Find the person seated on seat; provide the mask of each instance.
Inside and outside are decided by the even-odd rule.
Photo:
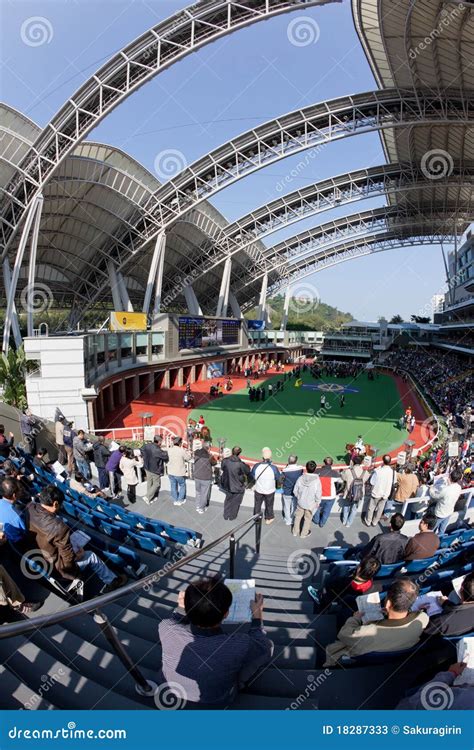
[[[434,515],[425,514],[420,520],[419,527],[419,533],[410,538],[405,548],[404,557],[405,561],[424,559],[432,557],[439,548],[440,542],[438,535],[434,531],[438,522]]]
[[[394,513],[390,519],[390,530],[377,535],[372,539],[364,549],[363,556],[369,555],[377,558],[382,565],[388,565],[403,561],[405,558],[405,548],[409,539],[400,532],[404,525],[405,521],[404,517],[399,513]]]
[[[24,615],[32,613],[40,608],[42,602],[27,602],[23,594],[13,579],[2,565],[0,565],[0,623],[9,621],[8,610]]]
[[[189,703],[204,705],[214,708],[225,708],[235,697],[239,687],[248,682],[259,669],[270,662],[273,651],[273,644],[268,638],[263,627],[263,596],[259,593],[251,604],[252,619],[248,628],[240,627],[232,632],[223,632],[222,627],[232,604],[232,593],[219,576],[190,583],[185,590],[179,593],[177,610],[171,617],[163,619],[157,627],[162,648],[162,673],[160,680],[168,683],[171,693],[173,684],[179,686],[184,692]]]
[[[427,710],[444,708],[436,704],[436,697],[445,695],[448,700],[444,710],[470,710],[474,704],[474,687],[468,680],[468,674],[465,670],[467,665],[463,663],[454,663],[445,671],[439,672],[428,682],[419,688],[415,693],[402,699],[396,706],[396,710]],[[433,696],[433,701],[430,705],[429,695]],[[457,677],[457,684],[453,684]]]
[[[69,486],[75,491],[89,497],[97,497],[106,498],[107,495],[85,478],[80,472],[76,471],[71,477],[69,481]]]
[[[48,454],[46,448],[38,448],[35,455],[33,459],[33,465],[38,468],[40,468],[45,471],[50,472],[52,471],[51,466],[51,462]]]
[[[443,612],[432,617],[426,631],[429,635],[440,634],[444,636],[452,636],[463,635],[474,630],[474,573],[469,573],[462,582],[460,590],[460,603],[456,604],[452,602],[447,598],[444,598],[442,604]]]
[[[340,630],[334,643],[328,645],[326,649],[326,660],[324,666],[328,667],[336,665],[343,656],[353,657],[376,652],[391,652],[407,650],[415,646],[419,641],[422,634],[429,622],[429,617],[424,611],[410,612],[419,592],[418,585],[409,579],[400,579],[393,582],[388,591],[384,609],[384,619],[363,624],[362,614],[357,612],[349,618]]]
[[[336,606],[344,620],[357,610],[356,600],[358,596],[381,591],[383,587],[383,580],[374,580],[381,566],[380,562],[374,557],[364,557],[355,570],[347,571],[347,566],[333,566],[324,586],[324,591],[319,603],[319,611],[322,612],[332,606]],[[316,591],[311,585],[308,590],[313,599],[317,600]]]
[[[8,458],[10,454],[10,450],[14,444],[14,434],[10,431],[8,439],[5,435],[5,428],[3,424],[0,424],[0,457]]]
[[[33,492],[32,484],[35,478],[34,474],[27,474],[26,470],[23,467],[19,469],[10,459],[6,459],[0,466],[0,479],[9,478],[16,480],[18,484],[18,489],[17,500],[20,504],[27,502],[31,499]]]
[[[16,544],[25,540],[27,533],[27,528],[21,511],[16,505],[20,491],[17,480],[10,478],[4,478],[0,485],[0,523],[2,526],[2,533],[6,540],[13,544]]]
[[[89,550],[81,549],[75,552],[71,540],[72,529],[57,516],[62,507],[63,497],[60,489],[53,485],[48,485],[39,493],[37,501],[32,501],[26,508],[26,521],[29,531],[35,535],[37,545],[48,563],[52,565],[62,577],[71,580],[79,579],[91,571],[99,578],[103,585],[100,593],[106,593],[122,586],[128,579],[125,575],[117,575],[109,569],[96,553]]]

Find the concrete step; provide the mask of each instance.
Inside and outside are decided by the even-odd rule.
[[[40,695],[5,666],[0,666],[0,683],[1,687],[0,696],[0,710],[53,710],[56,708],[44,697],[48,694],[45,683],[42,691],[44,695]]]
[[[30,641],[20,637],[14,637],[0,640],[0,660],[8,662],[8,669],[14,672],[21,681],[30,687],[33,692],[37,692],[42,682],[47,682],[50,686],[48,690],[48,699],[59,709],[108,709],[119,710],[140,709],[144,706],[137,700],[132,700],[113,692],[104,691],[103,687],[96,682],[83,676],[79,671],[69,666],[69,661],[73,655],[63,661],[52,656],[46,651]]]

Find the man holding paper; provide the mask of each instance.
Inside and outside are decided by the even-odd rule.
[[[442,600],[442,612],[431,619],[426,632],[431,635],[438,634],[445,636],[455,636],[465,634],[474,631],[474,573],[470,573],[464,577],[461,583],[459,591],[459,597],[460,603],[456,604],[447,599]]]
[[[327,646],[325,667],[335,666],[342,656],[358,656],[374,652],[390,652],[410,649],[416,645],[429,622],[429,617],[424,611],[414,612],[410,611],[418,595],[418,587],[416,583],[408,579],[395,580],[388,591],[384,609],[380,611],[380,619],[376,619],[372,612],[374,603],[370,602],[371,620],[365,623],[364,612],[359,611],[349,618],[339,632],[335,642]]]
[[[172,685],[178,685],[188,704],[199,704],[200,708],[225,708],[235,697],[239,687],[249,681],[258,669],[269,663],[273,652],[273,643],[267,636],[263,627],[263,596],[258,593],[250,603],[248,616],[249,628],[240,627],[234,632],[224,632],[222,626],[232,608],[233,596],[230,590],[219,577],[207,579],[202,579],[188,585],[185,591],[181,591],[178,598],[178,609],[171,618],[164,619],[159,625],[158,630],[162,648],[162,677],[173,693]]]

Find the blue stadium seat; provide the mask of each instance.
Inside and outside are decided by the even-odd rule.
[[[402,650],[387,652],[369,652],[369,653],[357,656],[343,656],[340,660],[341,665],[346,666],[354,665],[354,666],[383,664],[405,658],[411,654],[417,652],[420,648],[419,642],[416,646]]]
[[[129,534],[129,539],[133,541],[136,546],[145,551],[150,552],[155,554],[162,553],[166,550],[167,546],[166,540],[159,536],[148,532],[135,533],[131,531]]]
[[[395,573],[399,572],[404,565],[401,561],[400,563],[396,563],[388,565],[381,565],[379,570],[375,577],[376,579],[383,578],[392,577]]]
[[[348,547],[332,546],[325,548],[322,553],[320,557],[320,561],[330,561],[343,560]]]
[[[439,553],[438,553],[433,556],[428,558],[422,559],[413,560],[409,562],[404,566],[405,572],[410,573],[416,573],[421,572],[425,570],[430,566],[438,563]]]

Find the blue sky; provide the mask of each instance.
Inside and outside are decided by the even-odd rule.
[[[166,149],[177,149],[189,163],[233,137],[266,120],[315,102],[375,88],[374,81],[354,29],[349,2],[299,10],[255,25],[221,39],[171,67],[126,100],[90,134],[89,139],[116,145],[154,171],[157,157]],[[1,47],[0,97],[43,127],[65,101],[108,57],[152,26],[189,3],[176,0],[8,0],[0,0]],[[424,246],[381,253],[335,266],[303,281],[304,290],[316,288],[322,300],[365,320],[401,313],[405,318],[425,307],[434,293],[444,292],[444,271],[440,247]],[[283,193],[348,170],[380,165],[384,160],[380,140],[376,134],[366,134],[327,145],[285,188]],[[211,202],[231,221],[253,208],[282,194],[281,184],[302,157],[296,155],[265,168],[215,195]],[[383,200],[374,198],[309,219],[265,238],[267,246],[329,219],[383,205]],[[22,41],[22,26],[33,17],[46,18],[48,42],[32,47]],[[288,26],[294,19],[303,17],[316,30],[314,43],[297,47],[288,39]]]

